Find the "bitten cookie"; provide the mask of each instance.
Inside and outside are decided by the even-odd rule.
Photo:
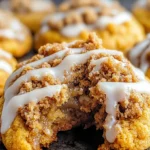
[[[5,83],[10,74],[13,72],[16,67],[17,62],[10,53],[8,53],[5,51],[1,49],[0,50],[0,95],[1,97],[4,89],[4,87]]]
[[[27,53],[31,49],[32,43],[32,38],[30,33],[28,29],[16,18],[11,14],[7,12],[0,10],[0,48],[1,48],[9,52],[14,56],[17,57],[21,57]]]
[[[132,65],[124,56],[121,52],[113,50],[108,50],[103,48],[101,40],[94,34],[91,34],[86,41],[76,41],[69,43],[63,43],[47,44],[39,49],[39,53],[27,61],[20,64],[18,69],[13,73],[7,81],[4,96],[0,99],[1,127],[2,140],[7,150],[41,150],[42,147],[48,147],[48,145],[57,140],[57,133],[60,131],[64,131],[69,130],[77,126],[85,126],[92,124],[96,126],[97,130],[103,130],[104,143],[99,146],[98,150],[144,150],[150,147],[150,82],[146,80],[144,74]]]
[[[37,49],[44,44],[49,43],[61,42],[66,41],[72,41],[78,39],[85,39],[88,37],[88,33],[92,31],[96,32],[99,37],[103,40],[103,45],[107,48],[120,50],[126,53],[132,47],[137,43],[144,39],[145,34],[143,28],[129,12],[122,7],[119,3],[113,1],[87,0],[89,1],[83,0],[70,0],[72,1],[67,1],[61,4],[58,12],[48,16],[44,19],[41,26],[41,30],[36,34],[35,39],[35,48]]]

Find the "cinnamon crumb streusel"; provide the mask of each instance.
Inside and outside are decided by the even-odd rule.
[[[3,142],[8,150],[16,149],[25,150],[39,150],[43,147],[47,147],[53,142],[57,140],[57,133],[60,131],[65,131],[81,125],[87,127],[94,124],[98,130],[103,130],[104,144],[99,146],[98,150],[105,149],[116,149],[114,150],[133,149],[138,150],[142,145],[142,150],[147,149],[150,145],[150,132],[149,134],[150,126],[150,110],[150,92],[147,86],[150,85],[141,72],[136,68],[131,65],[129,61],[125,58],[121,52],[108,50],[104,49],[101,41],[95,34],[91,34],[86,41],[76,41],[71,43],[53,44],[48,44],[40,48],[39,53],[31,59],[20,65],[18,69],[9,79],[6,85],[5,95],[2,99],[4,102],[2,114],[2,127],[1,129]],[[11,103],[16,111],[16,115],[13,122],[10,122],[10,128],[5,126],[5,114],[12,110]],[[10,96],[6,94],[10,91]],[[19,105],[15,102],[19,100]],[[10,120],[13,118],[10,114]],[[141,128],[145,128],[144,132]],[[13,143],[17,141],[17,145]]]

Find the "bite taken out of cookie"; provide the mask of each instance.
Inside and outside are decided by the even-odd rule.
[[[43,46],[39,49],[39,53],[27,61],[19,64],[17,70],[10,76],[6,83],[4,95],[0,100],[1,120],[1,129],[2,141],[8,150],[39,150],[44,147],[48,147],[53,142],[57,140],[57,133],[60,131],[66,131],[81,125],[94,124],[98,130],[103,130],[104,143],[97,148],[101,150],[107,149],[122,150],[128,149],[133,150],[142,150],[147,149],[150,145],[150,82],[146,79],[144,74],[140,70],[136,68],[124,57],[123,53],[115,50],[109,50],[104,48],[100,39],[94,34],[94,33],[89,35],[88,40],[79,40],[68,43],[62,43],[48,44]]]

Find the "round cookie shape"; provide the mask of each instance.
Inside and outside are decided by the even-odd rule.
[[[9,78],[6,83],[4,96],[2,97],[0,102],[1,118],[1,128],[2,140],[5,146],[9,150],[15,149],[24,150],[39,150],[43,147],[46,147],[57,139],[57,133],[60,131],[66,131],[80,125],[85,125],[94,124],[96,128],[104,131],[104,144],[99,146],[98,150],[107,149],[123,150],[124,149],[140,149],[144,150],[150,147],[150,110],[149,106],[150,100],[150,82],[146,79],[144,74],[138,69],[133,66],[124,56],[121,52],[114,50],[110,50],[103,48],[101,40],[94,34],[90,34],[88,39],[86,41],[80,40],[69,43],[57,43],[45,45],[39,49],[39,53],[28,60],[20,64],[17,69]]]
[[[5,83],[10,74],[13,72],[16,67],[17,62],[13,56],[9,53],[1,49],[0,50],[0,95],[1,97],[4,89],[4,87]]]
[[[150,31],[150,22],[149,17],[150,19],[150,1],[148,0],[139,0],[136,2],[135,3],[132,10],[133,12],[133,13],[137,19],[143,26],[144,27],[146,32],[149,33]]]
[[[85,1],[78,0],[77,2],[73,0],[65,3],[60,6],[59,12],[54,13],[46,17],[43,21],[41,26],[41,30],[36,34],[35,39],[35,49],[37,49],[44,44],[49,43],[61,42],[66,41],[72,41],[76,39],[85,39],[88,37],[88,33],[92,31],[96,32],[99,37],[103,40],[103,45],[107,48],[114,49],[118,49],[125,52],[135,45],[135,44],[144,39],[145,34],[142,26],[135,20],[133,16],[122,7],[116,2],[107,0],[108,1],[104,1],[96,0],[94,1],[90,0],[85,2]]]
[[[17,57],[21,57],[27,53],[31,49],[32,41],[31,35],[28,29],[16,18],[11,14],[7,12],[0,10],[0,47],[5,50],[9,52],[14,56]]]
[[[33,32],[37,32],[39,30],[41,22],[45,16],[53,12],[54,12],[55,8],[54,2],[53,4],[52,1],[48,0],[12,0],[11,2],[11,6],[10,6],[15,15],[20,19],[22,23],[23,23]]]
[[[134,65],[139,68],[150,78],[150,34],[148,34],[146,39],[141,42],[142,43],[137,44],[134,48],[129,51],[129,59],[133,64]]]

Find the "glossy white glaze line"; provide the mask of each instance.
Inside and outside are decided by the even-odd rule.
[[[119,24],[117,25],[130,21],[131,19],[131,14],[127,12],[123,12],[119,13],[117,15],[113,16],[102,16],[98,18],[96,23],[96,27],[99,28],[103,29],[104,28],[108,26],[106,25],[113,24]]]
[[[67,37],[75,37],[79,35],[82,31],[89,30],[93,30],[97,28],[102,29],[107,27],[107,25],[112,24],[121,24],[130,21],[132,17],[130,13],[125,11],[126,12],[115,13],[114,12],[116,12],[114,9],[113,14],[114,13],[112,16],[100,16],[95,23],[88,25],[90,24],[81,23],[75,24],[71,24],[67,26],[64,26],[60,31],[61,34]],[[41,33],[45,33],[42,31],[45,31],[46,32],[48,28],[47,27],[48,21],[51,21],[49,20],[56,22],[64,19],[68,14],[68,12],[64,13],[63,12],[61,13],[57,13],[47,16],[43,22],[43,27]],[[80,8],[75,10],[76,12],[77,13],[82,14],[86,8]],[[96,7],[91,7],[95,12],[100,11],[101,11],[101,9]],[[46,31],[45,29],[46,27]],[[50,31],[50,28],[49,29]]]
[[[5,71],[10,74],[13,72],[13,68],[12,67],[9,63],[4,60],[0,60],[0,69]]]
[[[0,56],[2,56],[6,58],[10,58],[8,59],[12,58],[12,55],[9,53],[1,49],[0,50]]]
[[[4,134],[8,129],[11,125],[15,118],[19,107],[23,107],[24,105],[30,103],[28,102],[33,102],[38,103],[42,98],[49,97],[53,97],[56,93],[60,93],[61,89],[66,85],[52,85],[44,88],[36,89],[30,92],[20,95],[14,96],[6,105],[4,102],[4,106],[2,111],[1,124],[1,133]]]
[[[16,76],[20,74],[25,67],[28,66],[35,67],[45,62],[49,62],[55,59],[56,58],[63,58],[68,51],[72,52],[69,54],[76,54],[80,53],[86,49],[80,48],[82,49],[67,48],[64,50],[62,50],[51,55],[43,58],[39,60],[28,64],[23,66],[23,67],[14,72],[8,79],[5,86],[5,88],[6,90],[11,83],[16,77]],[[101,53],[113,55],[124,55],[121,52],[113,50],[106,50],[102,49],[98,49],[96,50],[92,50],[93,52],[91,53],[98,52],[96,53]]]
[[[80,52],[84,49],[78,49],[80,50],[75,49],[67,48],[64,50],[62,50],[53,54],[49,56],[45,57],[44,58],[37,61],[35,61],[26,65],[25,65],[14,72],[8,79],[5,85],[5,89],[7,89],[10,84],[16,77],[16,76],[20,74],[26,66],[36,67],[36,66],[40,65],[45,62],[50,62],[57,58],[63,58],[69,50],[72,54],[75,53],[82,53]]]
[[[104,92],[106,95],[106,108],[107,116],[106,118],[104,127],[106,131],[106,139],[111,143],[113,143],[118,133],[117,134],[117,130],[116,126],[117,124],[116,115],[116,107],[118,103],[119,102],[125,100],[125,98],[129,98],[131,90],[137,91],[137,92],[141,93],[145,93],[150,94],[150,83],[145,81],[141,82],[135,83],[128,83],[110,82],[99,82],[98,85],[99,90]]]
[[[51,7],[52,3],[50,1],[46,0],[42,1],[44,0],[31,0],[30,2],[30,6],[29,6],[32,11],[35,12],[41,12],[45,11],[43,12],[50,11],[49,9],[51,9]]]
[[[73,67],[75,65],[84,64],[90,57],[91,56],[95,54],[105,53],[112,54],[117,54],[113,51],[101,50],[94,50],[81,54],[74,54],[66,56],[60,64],[55,67],[49,68],[44,68],[36,69],[29,71],[24,75],[20,77],[5,91],[5,95],[4,95],[6,103],[17,93],[19,89],[19,85],[20,87],[21,83],[29,81],[32,76],[34,76],[38,78],[39,79],[43,78],[44,75],[51,75],[56,79],[60,80],[62,83],[65,78],[64,74],[70,72],[72,66]]]

